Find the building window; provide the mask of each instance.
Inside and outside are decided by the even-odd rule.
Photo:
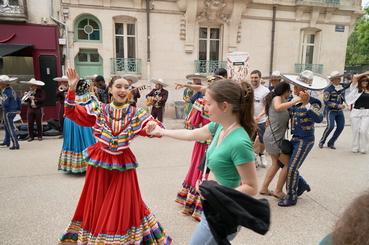
[[[204,27],[200,27],[199,32],[199,60],[219,60],[220,52],[220,28]]]
[[[80,62],[97,63],[101,62],[99,52],[98,54],[97,50],[90,50],[84,49],[86,50],[80,50],[80,51],[77,56],[77,60],[80,64]]]
[[[91,16],[83,17],[78,21],[77,22],[77,39],[80,40],[97,41],[101,40],[101,28],[99,23],[98,20]]]
[[[136,58],[136,37],[135,24],[133,23],[115,23],[115,50],[116,58]]]
[[[209,74],[213,73],[215,69],[225,66],[225,62],[220,61],[221,34],[220,28],[212,27],[199,27],[199,49],[198,60],[195,61],[195,72]]]
[[[314,54],[316,43],[316,34],[314,33],[304,33],[303,37],[302,48],[301,63],[304,64],[313,64],[314,62]]]

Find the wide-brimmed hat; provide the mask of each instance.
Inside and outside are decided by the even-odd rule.
[[[334,78],[339,78],[343,77],[344,74],[339,72],[340,71],[333,71],[333,73],[332,71],[328,77],[329,80],[336,79]]]
[[[15,77],[10,77],[6,75],[0,75],[0,83],[10,83],[15,81],[18,79]]]
[[[270,79],[282,79],[282,77],[281,72],[276,70],[277,71],[273,71],[270,77]]]
[[[89,75],[84,78],[88,80],[93,80],[99,75],[96,74],[92,74],[94,75]]]
[[[132,84],[137,82],[139,79],[138,77],[130,74],[126,74],[128,75],[123,75],[122,78],[125,78],[123,79],[132,81]]]
[[[158,84],[164,87],[169,86],[163,81],[164,80],[160,78],[158,79],[152,79],[151,82],[155,84]]]
[[[196,80],[206,81],[207,79],[208,78],[204,75],[202,75],[198,73],[196,73],[192,74],[186,75],[186,79],[191,80],[198,79]]]
[[[37,80],[34,78],[30,79],[32,80],[26,81],[21,81],[20,83],[39,86],[44,86],[45,84],[44,82]]]
[[[57,82],[68,82],[68,77],[65,75],[61,76],[63,77],[55,77],[53,80]]]
[[[222,76],[218,75],[209,75],[208,77],[207,75],[207,80],[208,82],[212,82],[217,80],[226,79]]]
[[[317,74],[315,74],[311,71],[310,70],[306,70],[298,74],[283,74],[282,76],[286,81],[305,88],[311,90],[322,90],[329,86],[329,80],[325,77],[321,75]]]

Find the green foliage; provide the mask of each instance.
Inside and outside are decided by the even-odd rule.
[[[355,28],[348,40],[346,56],[346,65],[350,65],[369,64],[369,7],[364,8],[365,13],[366,14],[359,18],[355,25]]]

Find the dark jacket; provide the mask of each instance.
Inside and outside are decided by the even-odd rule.
[[[37,88],[34,96],[34,100],[35,102],[36,108],[33,108],[31,105],[31,101],[32,100],[28,99],[26,101],[28,104],[28,108],[31,109],[38,109],[42,107],[43,107],[46,96],[46,95],[45,91],[41,88]]]
[[[270,209],[268,201],[265,199],[255,199],[238,191],[218,184],[214,181],[204,181],[200,186],[200,191],[204,199],[202,199],[203,210],[210,229],[214,237],[218,244],[223,245],[230,244],[226,236],[237,232],[238,226],[242,226],[264,235],[269,230],[270,220]]]
[[[4,91],[1,91],[1,95],[3,98],[4,99],[3,104],[4,112],[13,112],[20,111],[21,109],[21,103],[20,99],[16,94],[16,93],[12,87],[8,86],[7,87],[2,90]]]
[[[165,104],[168,98],[168,91],[162,88],[161,90],[155,89],[153,89],[150,93],[146,95],[146,98],[150,96],[156,97],[157,96],[162,98],[160,100],[155,102],[153,106],[159,108],[164,108],[165,106]]]

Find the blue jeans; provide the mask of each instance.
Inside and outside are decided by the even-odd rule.
[[[202,214],[200,223],[196,226],[195,231],[193,232],[191,240],[189,244],[192,245],[217,245],[217,243],[213,236],[211,232],[207,221],[204,214]],[[227,238],[230,242],[232,240],[236,237],[237,233],[237,232],[228,236]]]
[[[324,144],[327,138],[334,128],[336,122],[336,129],[333,135],[329,141],[327,142],[328,146],[334,146],[335,143],[337,139],[344,129],[345,121],[344,115],[342,111],[332,110],[327,110],[327,115],[326,113],[327,121],[327,126],[324,132],[320,141],[320,144]]]

